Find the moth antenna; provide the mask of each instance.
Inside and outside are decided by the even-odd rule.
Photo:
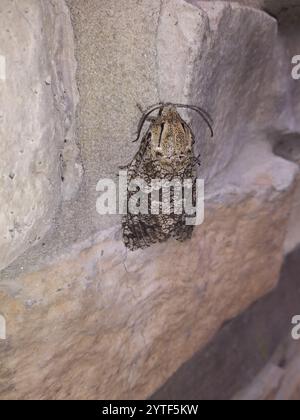
[[[197,112],[201,116],[208,126],[211,132],[211,137],[215,136],[213,130],[212,126],[213,122],[212,118],[209,113],[202,108],[194,105],[179,104],[165,103],[159,103],[154,105],[153,105],[146,110],[143,114],[140,120],[138,127],[137,134],[137,138],[132,142],[137,142],[139,139],[145,122],[151,113],[166,106],[172,105],[179,108],[184,108],[191,109]]]
[[[139,139],[145,122],[151,113],[158,109],[159,109],[165,106],[170,105],[168,104],[159,103],[154,105],[153,105],[144,112],[140,120],[137,131],[137,138],[132,142],[137,142]]]
[[[212,126],[213,121],[212,118],[209,113],[200,107],[192,105],[176,104],[173,105],[179,108],[184,108],[191,109],[199,113],[199,114],[203,119],[206,123],[210,129],[211,133],[211,137],[215,136],[214,135],[213,129]]]
[[[173,106],[177,107],[188,108],[198,111],[204,114],[211,123],[213,123],[213,120],[211,116],[206,110],[201,107],[195,105],[181,104],[174,104]]]

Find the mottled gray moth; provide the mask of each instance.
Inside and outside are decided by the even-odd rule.
[[[195,137],[190,127],[177,111],[178,108],[187,108],[195,111],[201,116],[208,126],[213,137],[212,120],[209,114],[198,106],[166,103],[160,103],[151,107],[144,112],[138,126],[137,137],[135,141],[139,140],[145,123],[149,120],[150,124],[143,136],[138,150],[131,162],[123,168],[127,170],[128,183],[127,198],[127,214],[123,216],[122,223],[124,243],[131,251],[147,247],[158,242],[163,242],[172,237],[179,241],[184,241],[192,237],[193,226],[186,224],[187,215],[184,209],[176,211],[177,200],[176,199],[175,185],[184,185],[185,180],[191,180],[192,201],[195,205],[196,164],[200,164],[199,156],[195,157],[193,148]],[[151,191],[156,190],[155,201],[153,203],[153,196],[149,195],[145,211],[137,213],[130,210],[130,201],[141,188],[141,182]],[[170,200],[169,211],[165,212],[163,191],[164,185],[171,186],[169,196]],[[181,188],[180,201],[187,200],[186,191]],[[137,178],[139,182],[137,186],[129,188]],[[157,110],[159,114],[154,117],[150,115]]]

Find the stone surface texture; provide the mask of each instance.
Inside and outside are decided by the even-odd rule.
[[[0,80],[0,165],[1,169],[0,180],[0,269],[4,268],[21,254],[36,243],[40,243],[43,236],[51,227],[53,217],[62,199],[69,198],[76,187],[76,175],[79,169],[69,170],[73,175],[64,174],[64,140],[70,138],[70,143],[74,142],[75,111],[77,100],[77,92],[75,82],[75,65],[71,25],[67,10],[63,2],[52,3],[29,0],[14,2],[3,0],[0,6],[0,24],[2,29],[0,36],[0,55],[5,58],[5,80]],[[75,168],[76,150],[73,146],[73,151],[68,158],[71,165]],[[62,184],[62,177],[67,181]]]
[[[255,400],[284,401],[300,400],[300,346],[298,342],[292,342],[290,341],[281,346],[268,364],[248,387],[236,395],[233,400],[251,401]],[[278,366],[283,359],[284,361],[284,366]]]
[[[84,0],[52,1],[24,0],[21,9],[7,1],[0,5],[1,17],[10,31],[20,38],[12,50],[0,52],[20,64],[11,71],[23,80],[0,82],[8,103],[17,108],[11,114],[4,109],[1,179],[4,206],[0,229],[7,229],[14,221],[19,237],[7,239],[1,247],[0,312],[7,321],[8,339],[0,342],[0,398],[83,399],[146,398],[165,382],[180,366],[211,339],[225,321],[234,317],[277,285],[284,254],[284,244],[296,187],[299,164],[273,152],[282,133],[298,132],[291,110],[290,69],[286,64],[287,54],[275,19],[263,11],[227,2],[198,2],[192,5],[182,0]],[[131,141],[139,118],[138,102],[144,107],[161,100],[200,104],[211,113],[215,122],[215,138],[211,140],[203,123],[195,115],[186,114],[196,134],[196,149],[202,153],[203,164],[198,174],[206,180],[206,222],[196,229],[191,241],[181,244],[172,241],[133,253],[127,252],[121,240],[119,216],[100,216],[96,213],[97,183],[101,177],[115,177],[119,165],[127,163],[137,148]],[[74,118],[78,98],[74,76],[73,38],[69,11],[74,32],[78,87],[80,100],[77,117],[76,144]],[[47,229],[43,250],[28,241],[28,237],[42,237]],[[15,211],[19,218],[13,218],[8,211]],[[31,53],[19,49],[22,43]],[[16,159],[21,147],[24,153]],[[31,70],[25,76],[24,67]],[[9,11],[16,15],[9,19]]]
[[[273,14],[277,16],[284,10],[293,10],[294,8],[299,6],[299,0],[233,0],[235,1],[227,0],[220,0],[220,1],[232,3],[236,3],[247,7],[260,9]],[[187,2],[195,5],[200,0],[186,0]],[[212,3],[215,1],[213,0],[202,0],[204,1]]]
[[[282,269],[278,286],[268,294],[253,304],[245,311],[224,325],[206,346],[198,351],[172,375],[164,385],[151,396],[151,400],[230,400],[242,391],[243,396],[247,390],[248,399],[266,399],[270,394],[278,391],[281,379],[286,375],[286,370],[293,359],[297,359],[297,353],[299,349],[299,341],[291,342],[291,338],[287,339],[287,335],[291,336],[291,332],[293,327],[292,320],[299,312],[300,292],[300,246],[287,256]]]

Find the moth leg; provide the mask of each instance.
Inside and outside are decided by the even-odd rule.
[[[201,165],[201,159],[200,161],[201,154],[198,155],[198,156],[193,159],[194,166],[196,166],[198,164],[200,167]]]

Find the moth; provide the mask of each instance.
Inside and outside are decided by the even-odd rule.
[[[186,223],[187,213],[183,210],[179,213],[175,208],[176,204],[175,189],[171,190],[169,211],[165,213],[162,211],[164,200],[162,193],[164,183],[170,185],[174,180],[183,182],[187,179],[192,180],[192,200],[195,205],[196,164],[200,164],[199,156],[195,157],[193,148],[195,137],[190,127],[178,112],[178,108],[185,108],[190,109],[198,113],[209,127],[212,137],[213,135],[212,120],[209,114],[199,106],[167,103],[160,103],[152,106],[143,113],[138,126],[136,142],[140,139],[145,123],[150,122],[149,126],[142,138],[139,148],[131,162],[121,168],[127,170],[128,187],[127,191],[127,214],[122,218],[123,239],[127,248],[133,251],[142,248],[146,248],[158,242],[164,242],[170,238],[174,238],[179,241],[184,241],[191,238],[194,227]],[[139,191],[139,187],[133,188],[128,186],[137,179],[142,180],[145,186],[149,187],[149,191],[153,191],[153,180],[158,184],[156,198],[156,212],[153,212],[153,203],[150,196],[147,205],[147,211],[142,213],[132,213],[128,205],[131,198]],[[155,111],[159,111],[157,116],[151,116]]]

